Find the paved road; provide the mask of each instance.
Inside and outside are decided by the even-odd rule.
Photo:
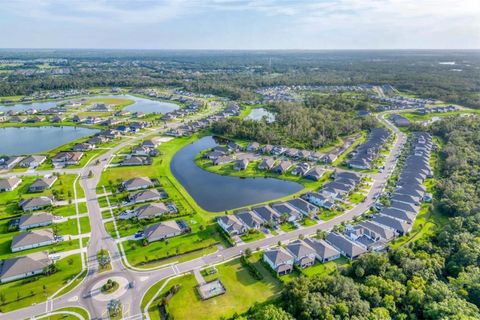
[[[88,258],[88,275],[78,287],[66,294],[49,302],[18,310],[1,316],[2,319],[23,319],[42,314],[49,311],[69,306],[81,306],[89,310],[92,319],[98,319],[105,318],[106,302],[99,301],[92,297],[86,297],[94,285],[109,278],[117,276],[125,278],[130,282],[135,280],[135,288],[127,290],[120,299],[126,311],[124,316],[136,316],[141,314],[140,305],[144,294],[151,286],[160,280],[206,266],[224,261],[238,256],[248,248],[252,249],[268,247],[276,244],[280,241],[285,242],[298,238],[300,234],[306,235],[313,234],[318,230],[329,230],[338,224],[352,219],[368,210],[375,201],[374,197],[383,190],[385,184],[396,163],[397,158],[407,137],[384,119],[382,115],[378,115],[379,119],[391,128],[398,136],[386,161],[385,168],[382,172],[372,175],[374,181],[372,187],[364,201],[342,215],[316,225],[271,237],[250,243],[224,249],[199,258],[159,269],[144,272],[127,269],[122,262],[121,255],[114,239],[106,232],[102,219],[101,210],[97,200],[96,190],[102,171],[106,167],[109,157],[126,145],[144,138],[144,136],[140,136],[119,145],[101,156],[101,162],[96,165],[91,165],[80,172],[80,184],[85,192],[91,227],[91,240],[87,250]],[[96,253],[101,249],[107,249],[112,259],[112,271],[104,273],[96,273],[97,268]],[[180,125],[180,123],[169,124],[168,128]],[[90,170],[93,174],[92,178],[87,177]]]

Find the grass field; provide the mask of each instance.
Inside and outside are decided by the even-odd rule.
[[[203,230],[199,230],[199,225],[192,225],[192,233],[170,238],[166,240],[153,242],[144,247],[141,241],[130,240],[123,243],[124,246],[126,257],[129,263],[137,267],[141,267],[150,268],[159,264],[165,264],[166,262],[161,260],[171,257],[177,260],[177,257],[172,257],[195,251],[200,252],[204,249],[211,248],[216,249],[215,245],[216,245],[221,237],[218,233],[216,226],[212,224],[208,226]],[[159,260],[157,264],[151,262],[156,262]]]
[[[193,275],[187,275],[169,282],[162,293],[163,293],[170,289],[172,285],[179,284],[182,286],[178,293],[171,299],[168,305],[168,311],[173,315],[175,319],[218,319],[222,317],[230,317],[235,313],[242,313],[248,310],[249,307],[256,302],[261,303],[277,296],[280,292],[282,288],[281,282],[274,278],[269,271],[265,269],[259,261],[253,263],[265,278],[259,281],[253,278],[247,270],[243,268],[238,259],[237,259],[218,266],[217,265],[218,273],[205,277],[205,281],[209,281],[219,277],[226,289],[226,293],[208,300],[202,301],[199,297],[195,287],[197,283]],[[152,319],[159,319],[159,313],[155,307],[150,314]],[[162,294],[154,302],[153,306],[157,305],[162,298]]]

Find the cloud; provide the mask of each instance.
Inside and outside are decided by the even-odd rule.
[[[224,43],[230,43],[231,37],[244,38],[245,43],[238,41],[238,46],[265,48],[336,48],[445,47],[480,47],[480,4],[477,0],[281,0],[17,0],[3,2],[0,11],[12,25],[43,25],[45,29],[51,27],[51,35],[67,27],[71,32],[98,29],[97,38],[102,33],[138,33],[156,35],[155,31],[170,32],[186,39],[208,35],[209,44],[217,43],[217,48],[222,48]],[[4,33],[10,26],[5,20],[0,22]]]

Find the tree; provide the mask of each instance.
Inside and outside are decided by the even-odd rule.
[[[271,304],[266,306],[259,309],[254,315],[255,320],[294,320],[294,318],[288,313],[281,308]]]
[[[247,258],[251,256],[252,254],[252,250],[250,248],[246,248],[245,251],[245,255]]]

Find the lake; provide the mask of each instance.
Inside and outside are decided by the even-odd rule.
[[[174,155],[171,164],[171,170],[176,179],[180,182],[193,198],[199,206],[208,211],[217,212],[234,209],[276,199],[282,197],[290,195],[303,189],[302,185],[294,182],[281,180],[280,179],[259,177],[255,178],[244,178],[224,176],[206,171],[197,166],[194,161],[196,155],[201,151],[218,145],[211,136],[202,138],[183,148]]]
[[[0,155],[24,155],[44,152],[52,149],[80,138],[95,134],[99,130],[87,128],[67,126],[61,127],[45,126],[43,127],[12,127],[0,128]]]
[[[49,109],[63,103],[84,98],[90,99],[93,98],[123,98],[135,101],[135,103],[124,108],[124,110],[133,112],[154,113],[164,113],[178,109],[179,105],[172,103],[153,100],[142,98],[126,94],[128,95],[107,95],[89,96],[78,98],[74,98],[63,100],[30,103],[30,104],[1,105],[0,106],[0,112],[6,112],[10,110],[18,112],[30,109],[43,110]]]
[[[245,119],[249,120],[253,120],[257,121],[262,120],[263,117],[265,117],[267,122],[271,122],[270,123],[275,121],[275,115],[271,112],[263,108],[254,108],[256,109],[252,109],[250,113]]]

